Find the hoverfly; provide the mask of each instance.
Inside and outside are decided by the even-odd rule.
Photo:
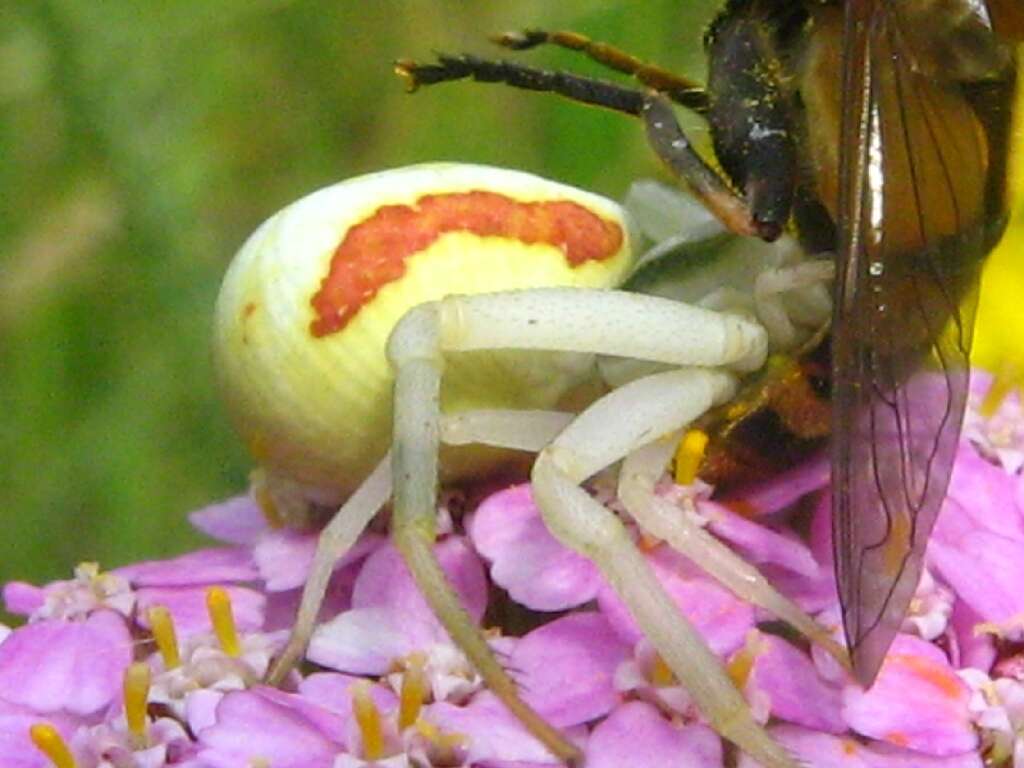
[[[856,674],[865,686],[873,682],[917,585],[927,541],[945,495],[965,406],[972,324],[982,263],[1002,233],[1007,217],[1006,174],[1017,71],[1013,43],[1024,39],[1024,9],[1017,0],[729,0],[704,36],[710,71],[706,87],[573,33],[532,31],[497,38],[500,45],[521,50],[548,43],[577,50],[639,81],[641,88],[469,56],[438,56],[436,64],[397,63],[410,88],[468,78],[554,93],[642,118],[653,150],[732,232],[771,240],[789,227],[812,251],[835,250],[837,263],[831,349],[832,500],[835,560],[845,631]],[[673,116],[672,103],[700,114],[708,123],[721,175],[694,150]]]

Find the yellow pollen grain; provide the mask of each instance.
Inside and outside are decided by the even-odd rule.
[[[991,622],[980,622],[973,625],[972,633],[974,637],[979,637],[985,635],[989,635],[999,639],[1003,639],[1003,630],[998,624]]]
[[[674,674],[671,669],[660,655],[655,655],[654,660],[649,675],[649,679],[652,684],[658,687],[667,687],[675,684],[676,680]]]
[[[146,720],[148,700],[151,684],[151,674],[149,666],[141,661],[129,665],[124,674],[123,685],[124,708],[127,725],[133,739],[138,747],[144,747],[146,743],[147,724]]]
[[[744,647],[735,653],[727,666],[729,676],[737,687],[741,689],[745,686],[752,672],[757,657],[764,649],[764,644],[760,633],[755,629],[748,632]]]
[[[440,749],[446,751],[453,751],[461,747],[468,745],[468,737],[464,734],[457,732],[452,732],[446,733],[442,731],[435,725],[425,720],[420,719],[415,724],[416,731],[427,740]]]
[[[221,587],[211,587],[206,590],[206,601],[208,614],[216,636],[223,652],[232,658],[240,655],[241,647],[235,624],[230,598],[226,590]]]
[[[77,768],[77,763],[67,745],[56,728],[48,723],[38,723],[31,726],[29,730],[30,739],[33,743],[51,762],[55,768]]]
[[[178,644],[173,619],[168,609],[161,605],[155,605],[148,608],[147,615],[151,630],[164,664],[165,669],[170,670],[180,666],[181,662]]]
[[[706,432],[695,429],[687,431],[680,443],[675,456],[675,482],[681,485],[688,485],[694,483],[704,457],[709,438]]]
[[[428,692],[428,682],[425,670],[425,659],[422,654],[414,654],[409,657],[406,669],[404,673],[400,695],[398,726],[400,730],[406,729],[417,721]]]
[[[645,552],[649,552],[658,548],[663,542],[662,540],[644,531],[640,531],[637,544],[640,549]]]
[[[363,745],[363,759],[370,761],[381,760],[385,752],[384,737],[380,712],[370,696],[370,684],[364,681],[354,685],[352,689],[353,703],[353,713],[361,733]]]

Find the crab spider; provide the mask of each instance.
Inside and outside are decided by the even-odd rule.
[[[620,289],[635,269],[633,224],[618,206],[601,198],[523,173],[475,166],[440,163],[372,174],[319,191],[270,218],[246,243],[228,271],[218,302],[214,357],[235,421],[265,473],[267,491],[281,509],[302,512],[311,504],[343,504],[322,533],[291,638],[270,676],[280,682],[305,651],[334,564],[394,492],[392,537],[430,606],[490,687],[531,732],[567,763],[579,757],[576,748],[525,704],[478,629],[462,609],[433,554],[435,504],[440,464],[454,477],[485,473],[503,454],[457,447],[440,462],[441,444],[537,451],[532,473],[534,493],[548,528],[562,543],[592,559],[632,612],[644,632],[717,730],[767,766],[794,766],[791,759],[756,722],[719,661],[660,586],[620,519],[580,487],[592,475],[622,460],[618,495],[638,525],[690,558],[736,594],[783,619],[841,659],[844,654],[829,635],[738,556],[653,493],[685,426],[734,393],[737,376],[763,365],[772,335],[752,317]],[[733,269],[750,292],[692,281],[681,296],[734,309],[746,299],[777,337],[796,334],[780,298],[783,289],[821,282],[821,268],[811,261],[750,278],[749,263]],[[619,372],[623,382],[574,417],[557,409],[565,393],[596,375],[598,354],[660,365],[659,369]],[[679,297],[680,285],[670,280],[666,291]]]

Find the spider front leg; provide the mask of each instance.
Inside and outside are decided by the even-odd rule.
[[[786,622],[829,653],[845,668],[851,668],[847,651],[820,625],[791,600],[777,591],[760,572],[702,527],[694,522],[676,506],[655,494],[655,487],[679,442],[680,436],[676,433],[638,449],[625,458],[619,478],[618,496],[629,513],[646,532],[664,541],[676,551],[684,555],[738,597],[762,608]]]
[[[448,584],[432,553],[438,450],[440,434],[439,393],[446,352],[510,348],[618,354],[678,365],[729,365],[745,371],[761,365],[767,344],[762,328],[750,322],[658,298],[613,291],[549,289],[447,299],[413,309],[402,319],[389,341],[388,356],[396,370],[394,463],[395,505],[392,535],[420,588],[453,639],[477,666],[487,683],[536,736],[565,761],[576,757],[572,747],[521,701],[514,686]],[[733,392],[732,376],[723,372],[695,368],[654,375],[615,391],[585,413],[543,451],[532,474],[538,500],[552,532],[571,547],[591,557],[616,588],[654,644],[718,730],[767,766],[793,768],[793,761],[756,722],[722,666],[662,588],[619,520],[585,493],[578,484],[596,470],[703,413]],[[627,404],[636,417],[629,429],[609,441],[603,431],[608,410],[619,411]]]
[[[672,417],[672,424],[688,423],[733,392],[734,382],[728,374],[704,369],[684,369],[650,376],[622,387],[595,404],[539,455],[532,475],[534,496],[550,531],[564,544],[590,558],[625,604],[651,644],[693,698],[702,713],[719,733],[765,765],[774,768],[794,768],[795,762],[754,719],[745,700],[730,679],[721,662],[667,594],[617,516],[594,499],[579,485],[582,481],[617,458],[615,453],[628,452],[649,438],[661,435],[651,429],[666,429],[662,417]],[[604,435],[601,455],[593,449],[596,434]]]

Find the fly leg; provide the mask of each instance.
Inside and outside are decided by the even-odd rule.
[[[482,59],[468,54],[454,55],[439,54],[435,63],[425,65],[406,59],[395,63],[395,72],[406,81],[407,89],[412,92],[423,86],[468,79],[480,82],[498,82],[521,89],[555,93],[576,102],[602,107],[643,119],[646,126],[648,139],[656,153],[674,174],[685,182],[714,215],[733,233],[773,241],[782,232],[778,221],[765,221],[753,212],[743,197],[737,195],[730,183],[703,159],[680,128],[668,99],[654,91],[637,90],[606,81],[573,74],[530,67],[507,61]]]
[[[618,48],[602,42],[594,41],[584,35],[571,31],[556,31],[552,32],[536,29],[492,35],[491,40],[502,47],[517,51],[529,50],[542,45],[553,45],[582,53],[590,59],[611,69],[632,77],[644,86],[665,95],[675,103],[701,114],[708,109],[708,97],[705,88],[695,81],[661,67],[642,60]]]

